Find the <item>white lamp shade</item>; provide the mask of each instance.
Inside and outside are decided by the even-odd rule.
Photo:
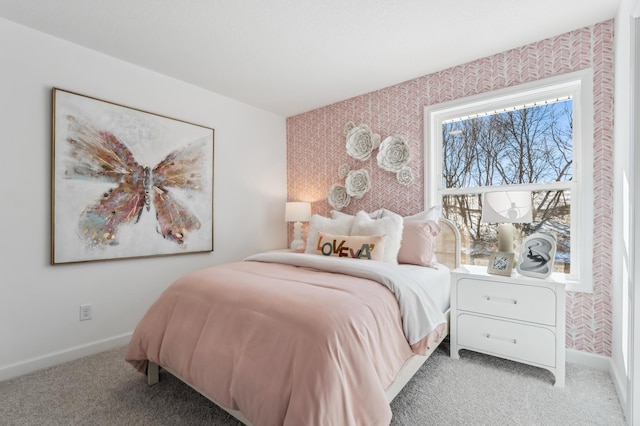
[[[287,202],[285,212],[285,221],[290,222],[306,222],[310,220],[311,216],[311,204],[308,202]]]
[[[532,223],[532,195],[530,191],[501,191],[499,192],[488,192],[484,194],[482,212],[482,222],[487,223]]]

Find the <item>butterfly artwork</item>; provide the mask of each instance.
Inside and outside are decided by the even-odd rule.
[[[54,94],[55,113],[54,182],[57,189],[54,195],[54,244],[59,243],[52,251],[52,263],[190,252],[195,241],[195,251],[212,251],[212,185],[213,129],[206,128],[58,90]]]

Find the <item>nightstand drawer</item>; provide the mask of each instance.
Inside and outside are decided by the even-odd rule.
[[[457,309],[507,318],[553,326],[556,324],[556,295],[551,289],[543,287],[496,282],[467,278],[457,281]]]
[[[520,361],[555,367],[555,334],[546,328],[503,321],[466,314],[460,314],[457,319],[457,342],[459,346]]]

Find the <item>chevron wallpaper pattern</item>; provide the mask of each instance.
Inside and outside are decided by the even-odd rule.
[[[288,118],[287,122],[288,200],[312,201],[313,213],[327,215],[331,209],[325,198],[332,183],[339,183],[338,170],[340,165],[347,164],[353,169],[367,168],[372,182],[372,190],[360,199],[353,199],[343,211],[352,214],[362,209],[370,211],[384,207],[404,215],[417,213],[424,208],[423,110],[426,106],[592,67],[594,78],[594,229],[593,266],[594,288],[592,294],[570,292],[567,296],[566,343],[569,348],[607,356],[611,355],[612,320],[611,281],[613,162],[613,21],[610,20],[422,77]],[[415,179],[411,186],[400,185],[394,175],[378,167],[374,156],[363,163],[348,156],[345,149],[344,127],[349,122],[368,125],[383,138],[396,134],[404,136],[410,145],[412,156],[409,163]]]

